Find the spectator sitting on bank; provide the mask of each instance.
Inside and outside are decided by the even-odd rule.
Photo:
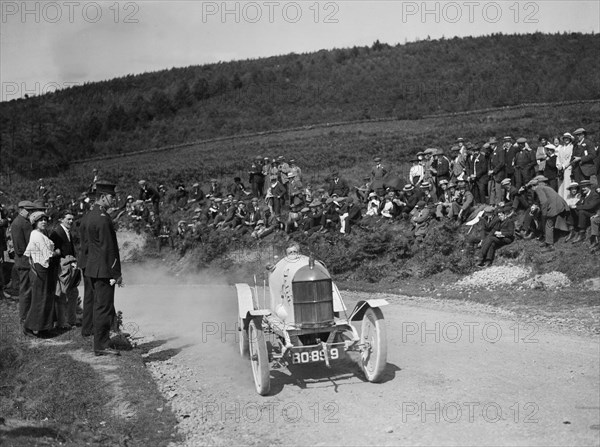
[[[340,197],[344,197],[348,196],[349,192],[349,188],[347,182],[339,177],[339,172],[335,169],[331,174],[331,179],[329,183],[328,193],[330,197],[336,194]]]
[[[446,180],[441,180],[439,185],[442,193],[437,204],[436,211],[436,217],[441,220],[445,217],[452,219],[454,218],[452,202],[454,198],[455,188],[454,183],[450,184],[453,186],[451,188],[449,187],[450,183]]]
[[[369,195],[372,190],[371,185],[370,178],[371,177],[367,176],[363,178],[363,182],[360,187],[354,186],[358,198],[361,203],[367,204],[369,199]]]
[[[192,187],[192,189],[188,199],[188,203],[196,203],[200,205],[204,205],[205,201],[205,195],[202,189],[201,188],[199,183],[194,183]]]
[[[369,192],[367,207],[366,216],[377,216],[379,213],[379,209],[381,204],[380,200],[378,196],[375,192],[371,192],[370,194]]]
[[[273,232],[275,228],[271,227],[267,227],[265,224],[265,221],[261,219],[257,223],[255,228],[251,235],[253,238],[257,239],[261,239],[267,236]]]
[[[177,185],[176,190],[174,197],[174,200],[176,205],[179,210],[183,210],[187,205],[188,199],[188,191],[186,190],[184,185],[180,183],[180,184]]]
[[[228,187],[228,195],[232,195],[235,200],[240,200],[251,194],[243,184],[240,177],[234,177],[234,181]]]
[[[578,234],[572,241],[573,244],[585,241],[586,237],[586,232],[591,223],[590,220],[593,215],[597,212],[600,207],[600,194],[593,189],[592,188],[592,184],[590,180],[583,180],[578,183],[581,190],[581,197],[574,210],[577,216],[576,227]]]
[[[428,207],[425,201],[421,200],[417,204],[411,213],[412,232],[411,233],[414,238],[416,242],[421,242],[426,234],[429,221],[431,217],[431,212],[430,207]]]
[[[415,158],[411,160],[412,165],[409,172],[409,182],[415,187],[419,186],[422,182],[424,177],[424,173],[423,166],[418,158]]]
[[[340,219],[341,225],[340,232],[343,234],[351,234],[352,228],[354,226],[360,222],[362,218],[361,210],[357,203],[357,200],[352,197],[348,197],[345,204],[342,208],[340,212],[341,214]]]
[[[465,239],[466,245],[466,251],[469,256],[473,255],[475,247],[481,247],[483,240],[491,233],[499,229],[501,222],[495,212],[495,208],[492,206],[486,206],[483,211],[483,215],[471,227]]]
[[[462,222],[466,221],[473,208],[474,203],[474,199],[473,195],[467,188],[467,184],[465,178],[458,178],[457,181],[457,190],[453,202],[453,214],[457,215],[458,220]]]
[[[499,227],[489,234],[482,242],[481,255],[479,263],[477,265],[481,267],[486,266],[491,266],[495,258],[495,253],[498,248],[509,244],[514,241],[514,222],[506,216],[512,212],[512,207],[506,206],[498,210],[498,217],[500,221]]]

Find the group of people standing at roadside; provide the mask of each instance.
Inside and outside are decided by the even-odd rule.
[[[17,215],[12,222],[10,230],[14,252],[14,268],[17,274],[19,303],[19,317],[24,335],[31,337],[42,337],[57,330],[69,330],[79,324],[77,316],[79,300],[78,286],[84,277],[84,295],[81,324],[83,337],[94,336],[93,346],[95,355],[119,355],[118,351],[110,347],[110,330],[115,326],[114,287],[122,283],[119,251],[113,222],[107,210],[115,205],[115,185],[106,181],[98,180],[89,195],[95,198],[95,205],[81,218],[79,236],[79,250],[76,250],[75,236],[72,231],[74,214],[69,208],[60,212],[58,220],[53,228],[49,228],[49,216],[45,211],[47,207],[27,200],[19,202]]]

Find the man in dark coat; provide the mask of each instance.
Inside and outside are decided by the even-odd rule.
[[[491,266],[495,257],[495,251],[501,247],[509,244],[514,241],[514,230],[515,230],[513,221],[507,217],[512,210],[511,206],[506,206],[498,211],[498,217],[501,221],[496,231],[490,233],[482,242],[481,255],[481,259],[477,266]]]
[[[479,152],[475,157],[473,161],[473,169],[472,178],[473,186],[472,190],[474,197],[476,203],[482,204],[486,203],[486,196],[488,185],[488,169],[489,165],[488,161],[487,152],[489,145],[486,143],[481,147]]]
[[[502,201],[503,191],[501,183],[506,177],[506,153],[504,149],[498,146],[498,142],[496,138],[492,137],[489,142],[491,153],[489,161],[488,180],[488,187],[489,203],[492,205],[496,205]]]
[[[545,229],[545,240],[542,245],[545,249],[554,249],[554,231],[557,217],[560,215],[567,215],[570,209],[566,201],[553,189],[547,185],[548,180],[544,175],[534,177],[533,181],[537,181],[532,188],[538,200],[542,217],[542,224]]]
[[[85,270],[87,262],[88,253],[87,230],[87,222],[90,215],[90,211],[81,218],[79,230],[80,238],[80,246],[78,262],[82,272],[84,285],[82,325],[81,333],[83,337],[90,337],[93,333],[93,318],[94,296],[91,278],[85,274]],[[91,196],[91,200],[94,200],[95,192]]]
[[[581,197],[574,210],[577,217],[576,226],[579,234],[572,241],[572,243],[576,243],[584,241],[586,238],[586,233],[587,229],[590,225],[590,219],[600,207],[600,195],[592,187],[590,180],[582,180],[579,184],[581,191]]]
[[[94,207],[90,212],[86,225],[86,233],[88,253],[85,268],[85,275],[90,278],[94,297],[93,325],[94,329],[94,349],[95,355],[120,355],[119,351],[109,348],[109,337],[112,321],[115,316],[114,301],[114,285],[121,285],[122,281],[119,249],[112,219],[107,212],[108,208],[113,207],[115,202],[115,184],[105,181],[99,180],[96,184],[97,201]]]
[[[49,237],[53,241],[55,250],[59,250],[60,258],[60,266],[63,262],[68,255],[76,259],[76,254],[71,231],[74,219],[74,216],[70,210],[62,210],[59,215],[59,224],[55,226]],[[65,293],[58,295],[57,306],[58,313],[57,318],[59,327],[75,326],[76,322],[76,314],[78,295],[77,283],[73,282],[70,287],[66,287]]]
[[[573,132],[578,140],[577,144],[574,146],[571,160],[572,170],[572,176],[575,182],[579,183],[583,180],[589,180],[591,176],[595,174],[596,170],[595,160],[597,156],[596,149],[588,138],[585,129],[580,128]]]
[[[159,212],[160,194],[145,181],[147,180],[141,180],[138,182],[140,186],[139,200],[146,201],[151,201],[153,208],[154,213],[157,218],[159,217]]]
[[[526,138],[520,138],[517,141],[518,147],[514,158],[515,180],[515,186],[518,188],[527,184],[534,176],[534,168],[537,164],[535,154],[528,145]]]
[[[349,192],[349,187],[346,181],[340,178],[338,170],[334,170],[331,174],[331,177],[328,190],[329,196],[336,194],[340,197],[347,197]]]
[[[11,234],[15,256],[15,260],[14,267],[17,271],[19,279],[19,313],[21,324],[25,321],[31,305],[31,294],[30,267],[29,258],[23,254],[28,244],[30,235],[32,230],[32,226],[28,218],[30,212],[35,207],[31,201],[21,201],[18,205],[18,214],[11,225]]]

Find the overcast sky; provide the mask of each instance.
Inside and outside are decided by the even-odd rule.
[[[1,11],[0,32],[0,71],[3,101],[39,93],[61,87],[168,68],[285,54],[310,52],[323,49],[370,45],[376,40],[393,45],[428,38],[475,36],[501,32],[507,34],[518,33],[571,31],[588,33],[600,31],[600,4],[599,0],[581,1],[470,1],[442,2],[357,0],[349,1],[242,1],[238,2],[204,1],[57,1],[29,2],[0,0]]]

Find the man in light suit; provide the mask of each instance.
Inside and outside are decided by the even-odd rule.
[[[119,351],[109,347],[109,337],[112,321],[115,317],[114,300],[115,285],[121,285],[122,279],[119,249],[112,219],[107,212],[108,208],[114,207],[115,201],[115,184],[107,181],[99,180],[96,184],[97,201],[94,207],[90,212],[86,222],[86,234],[87,256],[85,268],[85,275],[90,278],[94,299],[93,321],[94,341],[94,355],[120,355]]]

